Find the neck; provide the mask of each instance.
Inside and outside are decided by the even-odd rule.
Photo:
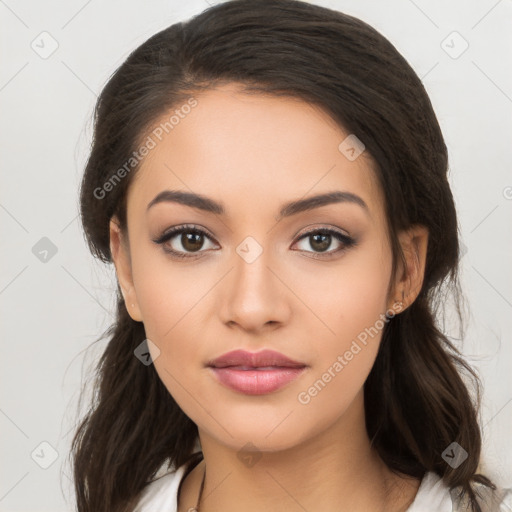
[[[193,486],[189,485],[186,501],[194,504],[206,466],[206,478],[199,512],[228,512],[272,510],[321,510],[325,512],[405,510],[412,501],[420,483],[413,479],[405,479],[392,474],[372,448],[365,429],[363,399],[352,404],[351,410],[329,428],[293,447],[285,450],[243,453],[220,443],[203,431],[199,431],[204,460],[193,471]]]

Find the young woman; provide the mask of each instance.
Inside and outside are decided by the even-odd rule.
[[[169,26],[136,49],[113,75],[97,100],[93,145],[81,186],[81,217],[91,252],[105,262],[114,262],[119,286],[116,322],[107,333],[110,341],[99,363],[93,404],[72,441],[78,512],[293,511],[496,511],[507,495],[479,472],[481,440],[477,419],[478,387],[469,391],[460,374],[477,378],[437,325],[435,312],[449,288],[458,300],[458,237],[456,212],[447,177],[447,150],[427,93],[416,74],[388,40],[362,21],[332,10],[292,0],[235,0],[211,8],[187,22]]]

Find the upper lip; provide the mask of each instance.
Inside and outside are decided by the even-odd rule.
[[[263,350],[259,352],[253,353],[243,350],[235,350],[226,353],[208,363],[207,366],[219,368],[223,368],[231,366],[245,366],[257,368],[258,367],[282,367],[301,368],[306,366],[305,364],[291,359],[284,355],[276,351],[270,350]]]

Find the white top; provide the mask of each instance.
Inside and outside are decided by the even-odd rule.
[[[177,512],[178,499],[178,488],[184,474],[186,468],[184,464],[176,470],[165,475],[150,483],[143,491],[140,499],[136,507],[133,512]],[[438,475],[432,472],[428,472],[422,480],[414,501],[406,512],[452,512],[453,507],[451,495],[449,489]]]

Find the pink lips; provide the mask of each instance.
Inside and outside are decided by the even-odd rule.
[[[268,350],[253,353],[242,350],[236,350],[227,353],[208,363],[208,365],[222,384],[236,391],[247,394],[254,395],[266,394],[279,389],[299,376],[305,369],[307,365],[293,360],[276,351]]]

